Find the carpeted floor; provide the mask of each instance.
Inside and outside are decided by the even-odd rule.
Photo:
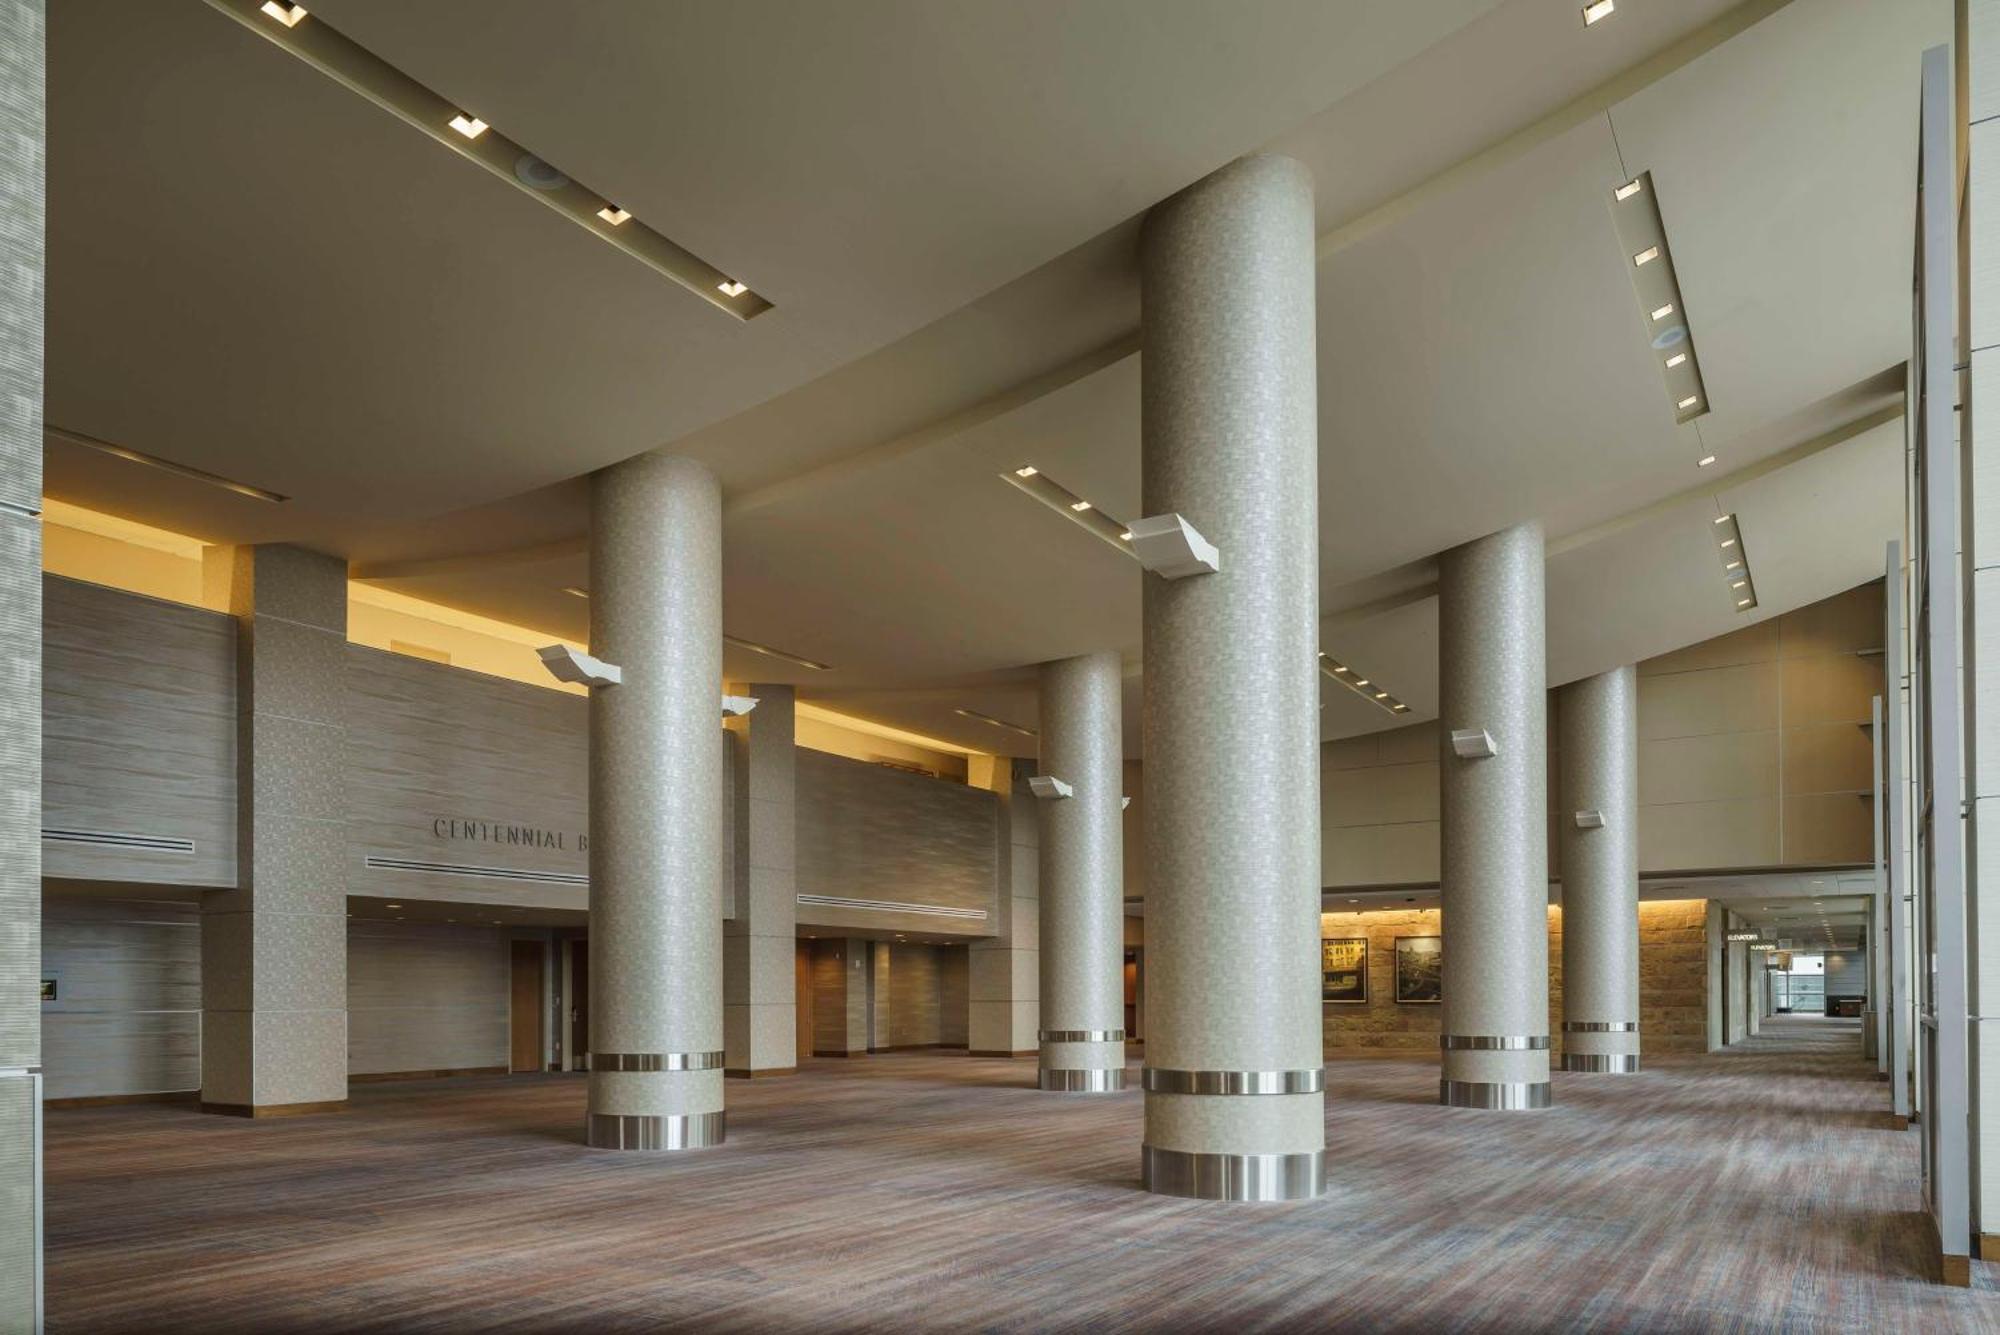
[[[843,1330],[1151,1329],[2000,1331],[2000,1284],[1978,1263],[1972,1291],[1938,1285],[1917,1190],[1917,1133],[1886,1127],[1887,1088],[1861,1060],[1855,1022],[1794,1020],[1719,1056],[1663,1058],[1638,1077],[1558,1075],[1556,1109],[1501,1114],[1436,1107],[1434,1061],[1351,1058],[1329,1064],[1329,1193],[1315,1202],[1276,1206],[1186,1202],[1147,1196],[1135,1185],[1142,1095],[1045,1095],[1030,1088],[1034,1063],[924,1054],[816,1062],[795,1078],[730,1083],[730,1144],[714,1151],[654,1157],[583,1149],[581,1078],[540,1076],[355,1086],[347,1113],[246,1123],[165,1104],[54,1111],[47,1118],[49,1331],[84,1331]]]

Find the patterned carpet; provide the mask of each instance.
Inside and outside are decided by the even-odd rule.
[[[1063,1096],[1032,1091],[1033,1063],[913,1053],[813,1063],[796,1078],[730,1084],[730,1144],[714,1151],[660,1157],[585,1150],[578,1142],[584,1088],[576,1076],[521,1077],[356,1086],[348,1113],[251,1123],[159,1104],[56,1111],[46,1121],[50,1332],[728,1330],[2000,1331],[1994,1268],[1976,1264],[1972,1291],[1937,1285],[1917,1192],[1917,1133],[1886,1127],[1886,1088],[1861,1061],[1855,1022],[1793,1020],[1719,1056],[1663,1058],[1638,1077],[1559,1074],[1555,1110],[1496,1114],[1435,1106],[1436,1063],[1405,1058],[1336,1059],[1328,1069],[1329,1194],[1300,1205],[1228,1205],[1150,1198],[1135,1187],[1141,1095]]]

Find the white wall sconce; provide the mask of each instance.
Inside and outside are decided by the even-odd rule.
[[[1128,809],[1132,800],[1130,796],[1121,796],[1121,811]]]
[[[1581,829],[1595,829],[1604,828],[1606,823],[1602,810],[1575,810],[1573,817],[1576,828]]]
[[[1482,729],[1456,729],[1451,732],[1451,745],[1456,755],[1467,759],[1492,757],[1497,755],[1497,746],[1489,731]]]
[[[759,699],[755,697],[740,696],[725,694],[721,697],[721,711],[724,718],[746,715],[757,707]]]
[[[1214,573],[1219,570],[1219,550],[1176,513],[1136,520],[1129,527],[1131,550],[1144,568],[1167,579],[1178,579],[1199,574]]]
[[[1033,775],[1028,780],[1029,788],[1035,797],[1042,800],[1058,800],[1070,798],[1074,795],[1074,786],[1054,776],[1042,775]]]
[[[622,680],[622,669],[564,644],[542,647],[537,652],[544,665],[557,680],[573,684],[582,684],[595,687],[619,684]]]

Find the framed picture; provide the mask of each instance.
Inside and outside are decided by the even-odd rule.
[[[1442,937],[1396,937],[1394,960],[1395,1001],[1400,1004],[1438,1004],[1441,1000]]]
[[[1323,1002],[1337,1004],[1366,1004],[1368,999],[1367,976],[1367,940],[1364,936],[1355,938],[1322,938],[1322,956]]]

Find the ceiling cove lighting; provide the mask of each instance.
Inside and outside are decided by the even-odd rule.
[[[744,321],[770,310],[772,303],[744,284],[573,179],[318,18],[312,23],[297,22],[306,11],[283,0],[207,0],[208,4],[440,143],[518,188],[714,307]],[[537,168],[524,174],[519,165],[531,158]]]
[[[1676,424],[1686,423],[1710,411],[1669,245],[1649,173],[1643,173],[1614,190],[1610,209],[1618,240],[1632,260],[1631,277],[1649,347],[1662,356],[1661,371]]]
[[[1757,607],[1757,599],[1739,524],[1735,513],[1726,513],[1714,520],[1723,577],[1735,607],[1739,612]]]
[[[1411,707],[1386,691],[1380,689],[1368,678],[1364,677],[1326,652],[1322,650],[1318,655],[1319,666],[1323,674],[1353,691],[1357,695],[1395,715],[1407,714]]]
[[[45,435],[99,452],[124,461],[138,464],[217,488],[248,498],[268,503],[283,503],[289,499],[286,495],[224,477],[51,424],[44,424]]]
[[[1035,738],[1039,735],[1036,731],[980,712],[963,708],[954,708],[954,714],[995,727],[1010,731],[1026,737]]]
[[[1615,11],[1615,0],[1594,0],[1594,2],[1583,6],[1581,12],[1584,26],[1589,27],[1611,16]]]
[[[1000,474],[1001,479],[1083,528],[1129,557],[1137,558],[1130,544],[1131,531],[1127,525],[1105,512],[1093,502],[1067,489],[1032,464],[1023,464]]]

